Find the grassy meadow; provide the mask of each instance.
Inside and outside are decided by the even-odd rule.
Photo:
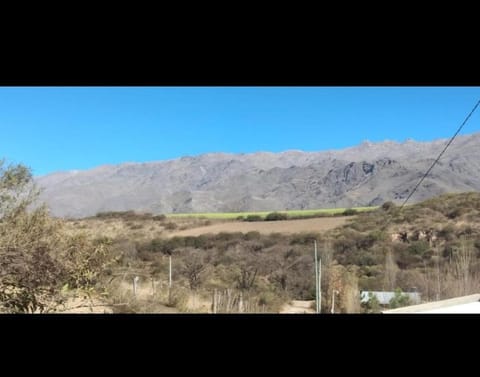
[[[322,216],[326,216],[340,214],[347,210],[347,208],[330,208],[328,209],[318,209],[300,210],[278,211],[241,212],[211,213],[195,213],[173,214],[167,214],[166,216],[170,218],[197,218],[234,220],[240,217],[255,216],[259,216],[263,218],[270,213],[275,212],[285,214],[290,218],[296,218]],[[358,212],[362,212],[371,211],[376,209],[379,207],[355,207],[348,209],[353,209]]]

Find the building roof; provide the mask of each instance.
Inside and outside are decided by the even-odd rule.
[[[475,294],[473,295],[465,296],[444,300],[426,303],[425,304],[415,305],[390,310],[382,311],[386,314],[407,313],[448,313],[480,313],[480,294]]]
[[[391,299],[395,297],[395,292],[389,291],[360,291],[360,298],[362,303],[365,303],[369,301],[369,295],[370,293],[375,296],[381,305],[388,305]],[[420,303],[420,294],[417,292],[402,292],[402,295],[407,295],[413,303]]]

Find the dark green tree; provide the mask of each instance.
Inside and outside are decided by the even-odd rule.
[[[395,291],[394,297],[389,301],[389,305],[392,309],[401,307],[411,305],[411,301],[408,295],[404,294],[400,288],[397,288]]]

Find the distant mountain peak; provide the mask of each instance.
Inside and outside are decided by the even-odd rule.
[[[50,207],[53,215],[65,217],[81,217],[94,215],[98,212],[135,210],[155,213],[196,212],[270,211],[286,209],[307,209],[377,205],[390,200],[400,202],[418,181],[418,175],[427,170],[433,158],[437,158],[445,139],[431,142],[415,142],[412,138],[401,142],[392,141],[374,142],[367,140],[356,146],[339,150],[309,152],[293,149],[278,153],[264,152],[235,154],[223,153],[209,153],[197,156],[185,156],[171,160],[137,163],[131,162],[115,165],[104,165],[88,170],[76,170],[54,173],[36,179],[38,185],[44,189],[41,197]],[[446,192],[471,191],[480,190],[480,133],[458,137],[425,182],[412,198],[412,202]]]

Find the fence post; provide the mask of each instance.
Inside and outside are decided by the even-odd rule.
[[[133,279],[133,290],[134,296],[136,299],[137,291],[137,285],[139,278],[140,277],[136,276]]]
[[[231,294],[230,289],[227,289],[227,299],[226,312],[229,313],[231,312],[232,305],[231,300]]]
[[[243,296],[242,292],[240,292],[239,297],[238,307],[239,313],[243,313],[244,309],[243,304]]]
[[[217,291],[218,290],[214,289],[213,294],[212,306],[212,310],[213,314],[216,314],[217,310]]]

